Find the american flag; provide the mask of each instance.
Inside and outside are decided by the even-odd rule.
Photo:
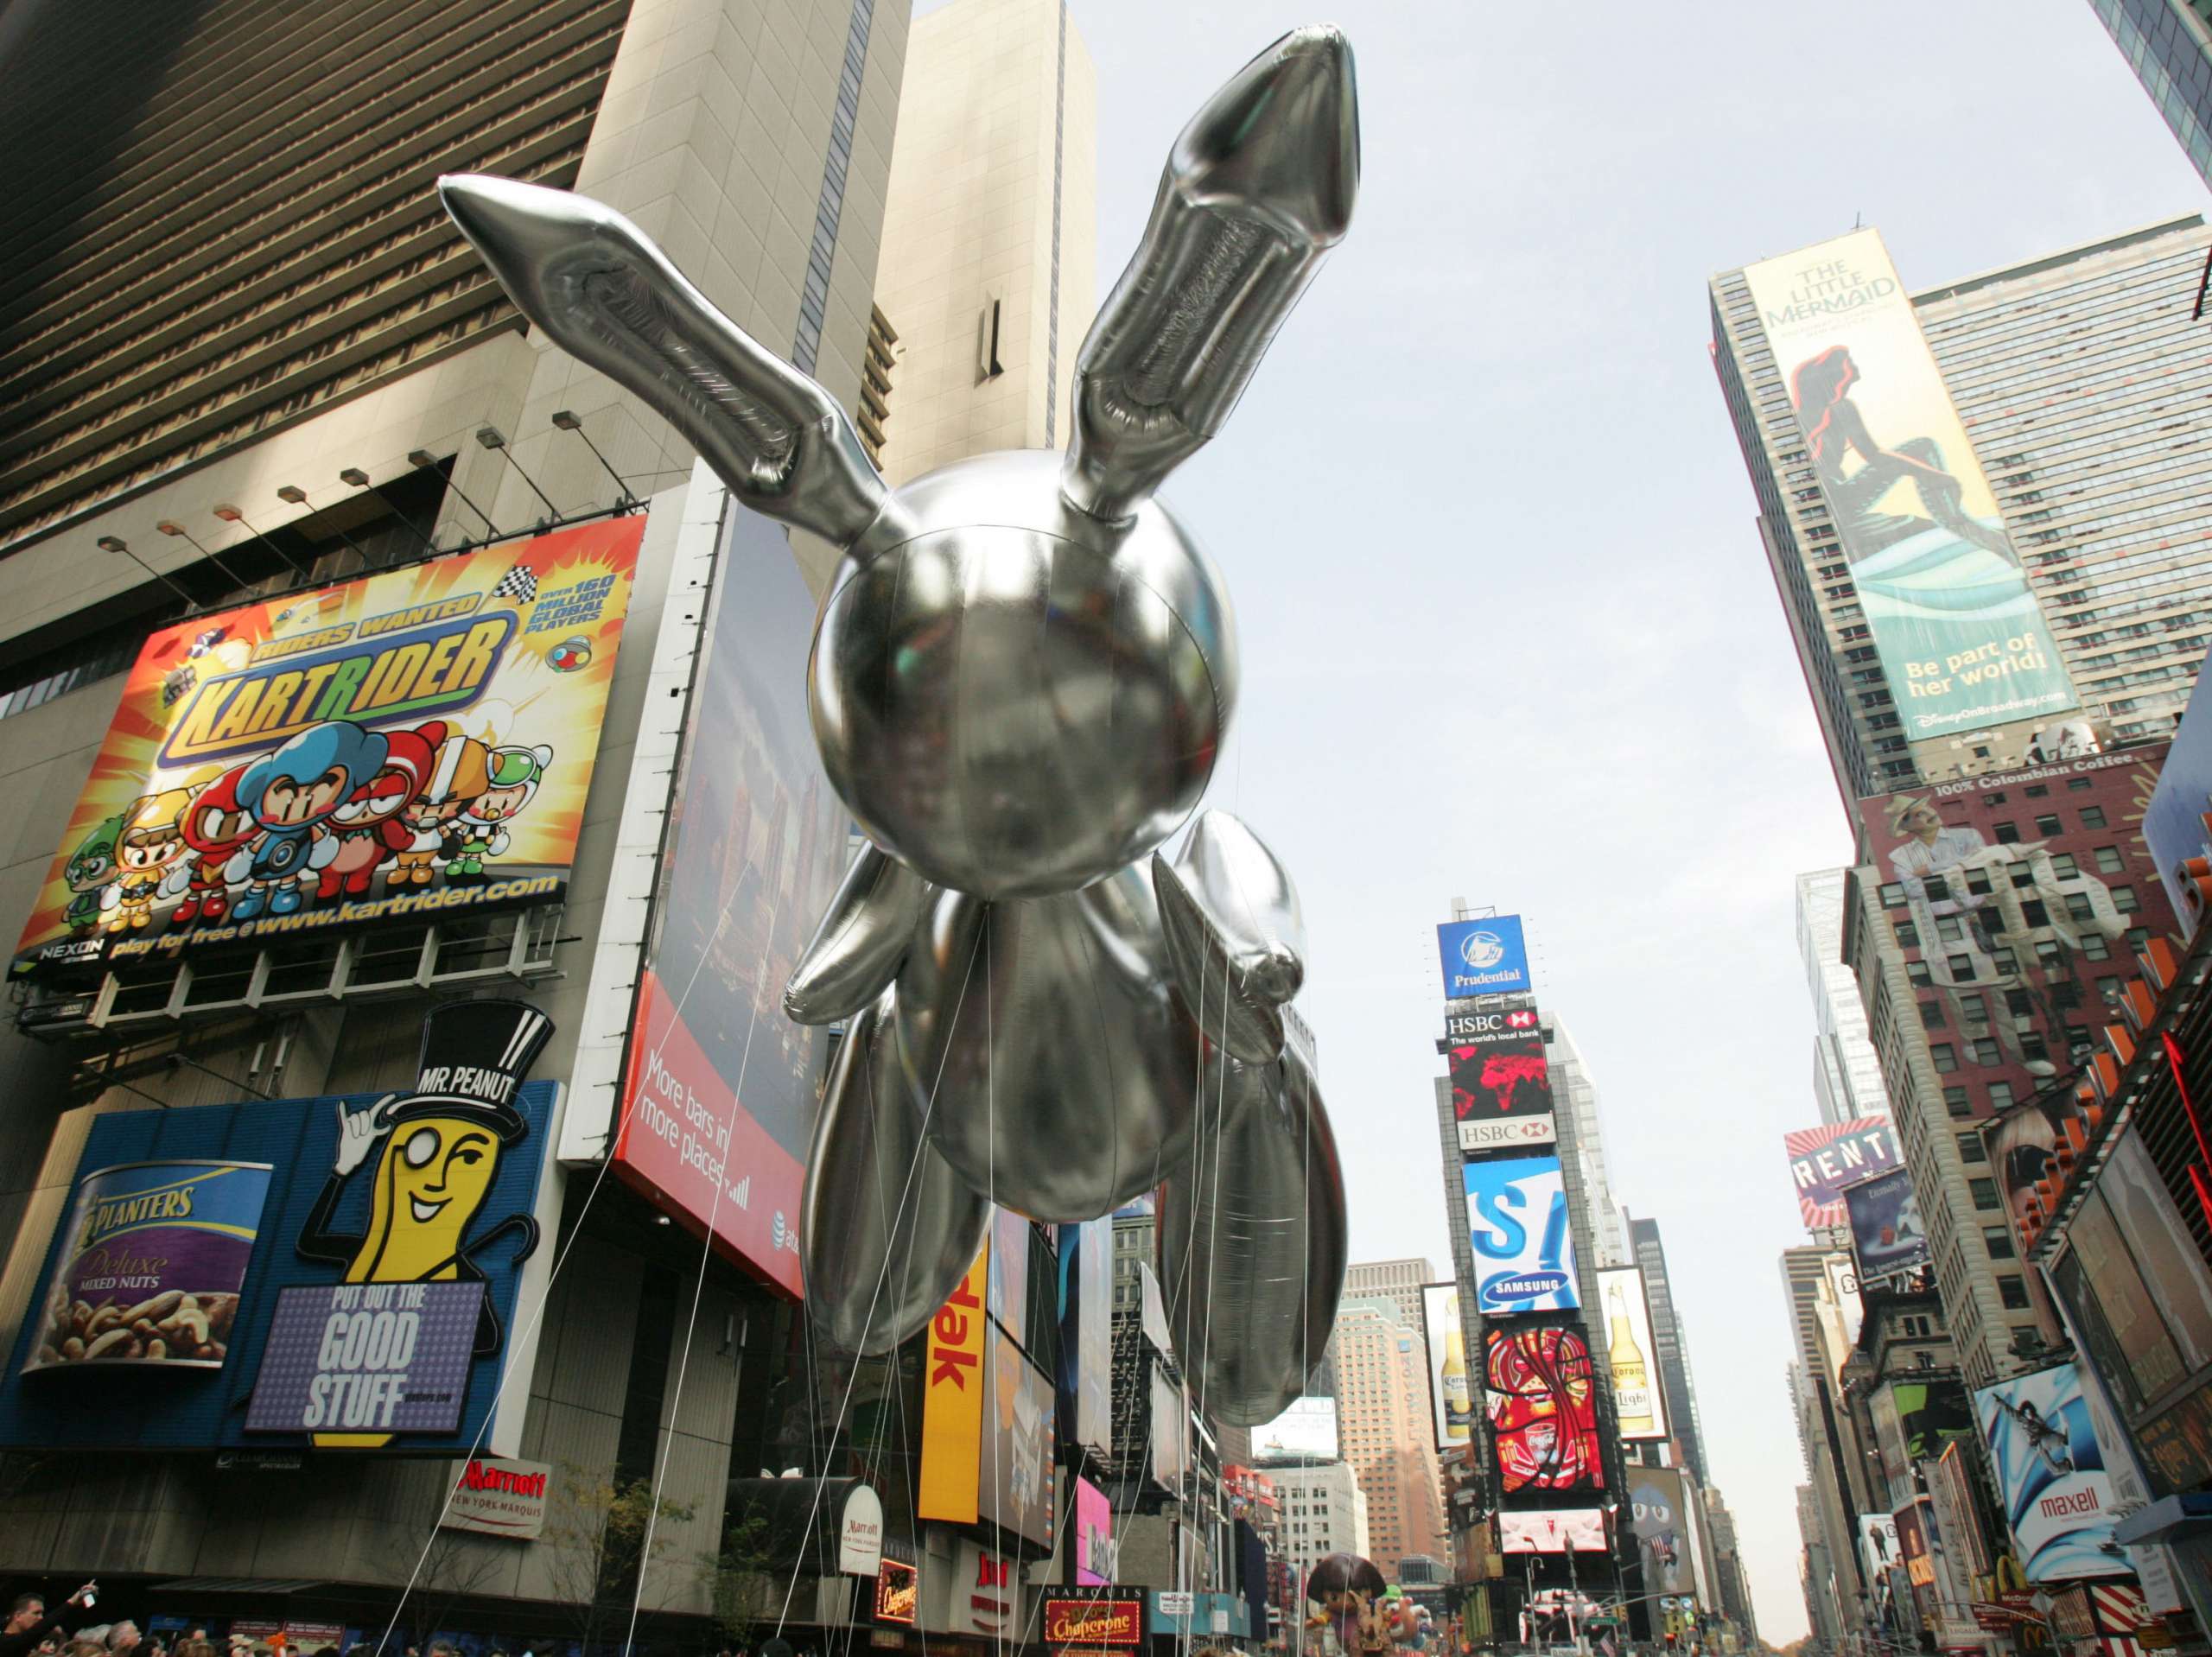
[[[493,598],[511,598],[525,604],[534,601],[537,589],[537,581],[533,572],[526,566],[518,565],[512,568],[501,579],[493,590]]]

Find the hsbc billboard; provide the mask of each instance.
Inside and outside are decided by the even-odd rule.
[[[1555,1119],[1550,1112],[1546,1112],[1524,1118],[1489,1121],[1459,1121],[1457,1125],[1459,1148],[1463,1154],[1518,1151],[1554,1146],[1556,1142]]]
[[[1540,1013],[1533,1003],[1521,1006],[1447,1014],[1445,1035],[1437,1041],[1437,1051],[1445,1052],[1456,1046],[1524,1038],[1529,1035],[1541,1033]]]

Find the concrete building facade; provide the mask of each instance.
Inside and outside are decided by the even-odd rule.
[[[85,99],[115,117],[106,151],[73,150],[86,124],[57,122],[24,159],[48,185],[0,302],[0,625],[14,664],[0,688],[1,926],[18,927],[35,903],[145,637],[185,613],[277,594],[639,498],[651,509],[564,907],[527,921],[542,933],[497,987],[531,998],[556,1026],[536,1074],[570,1083],[563,1109],[608,1108],[606,1085],[578,1079],[623,1040],[590,970],[605,951],[637,948],[644,906],[620,895],[624,804],[639,752],[675,740],[687,680],[654,645],[695,652],[723,497],[683,442],[635,399],[531,336],[435,200],[438,174],[480,169],[574,187],[631,214],[721,308],[853,406],[858,395],[905,50],[905,12],[864,0],[546,0],[467,10],[388,0],[334,10],[215,0],[145,15],[112,5],[48,6],[10,41],[38,95],[10,100],[12,122]],[[544,1228],[550,1253],[560,1217],[589,1228],[512,1359],[520,1455],[575,1463],[588,1478],[664,1477],[669,1562],[645,1571],[647,1611],[706,1616],[711,1590],[694,1562],[716,1551],[739,1424],[759,1422],[788,1310],[623,1193],[555,1166]],[[177,994],[158,1019],[105,1032],[98,1010],[51,1044],[1,1032],[0,1335],[18,1330],[93,1120],[105,1114],[405,1087],[426,1008],[486,987],[427,968],[422,980],[206,1018]],[[388,1590],[408,1581],[450,1483],[443,1461],[316,1458],[314,1504],[247,1498],[211,1457],[136,1455],[10,1505],[0,1545],[10,1568],[111,1578],[311,1579],[327,1590]],[[552,1548],[462,1543],[474,1595],[519,1601],[556,1597]]]
[[[1365,1495],[1373,1559],[1387,1577],[1395,1576],[1399,1559],[1409,1554],[1441,1555],[1446,1552],[1441,1481],[1434,1444],[1427,1369],[1418,1325],[1407,1323],[1393,1298],[1347,1297],[1340,1305],[1336,1324],[1337,1400],[1344,1457]]]
[[[1913,295],[1914,312],[1993,489],[2004,525],[2082,698],[2082,712],[2110,741],[2152,740],[2170,731],[2203,653],[2208,619],[2194,598],[2212,566],[2199,490],[2208,422],[2190,353],[2179,348],[2212,233],[2194,216],[2148,227]],[[2030,722],[1910,740],[1836,538],[1834,504],[1815,467],[1743,270],[1718,275],[1709,285],[1715,365],[1758,503],[1758,525],[1846,803],[1917,781],[2012,769],[2025,760]]]
[[[1065,0],[962,0],[916,20],[909,45],[910,86],[893,153],[878,302],[901,343],[882,466],[894,484],[972,454],[996,449],[1058,447],[1067,441],[1075,356],[1096,311],[1096,72]]]
[[[1281,1511],[1284,1557],[1301,1584],[1314,1564],[1332,1552],[1349,1552],[1363,1558],[1375,1557],[1369,1526],[1367,1499],[1351,1468],[1346,1463],[1325,1461],[1316,1457],[1270,1456],[1263,1457],[1258,1466],[1274,1483]]]
[[[1656,1220],[1632,1217],[1629,1222],[1636,1264],[1643,1270],[1656,1351],[1654,1357],[1663,1386],[1669,1426],[1675,1442],[1681,1447],[1682,1463],[1693,1470],[1701,1484],[1707,1477],[1706,1456],[1684,1331],[1668,1272],[1663,1244]]]

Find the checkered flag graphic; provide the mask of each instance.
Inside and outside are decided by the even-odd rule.
[[[524,605],[534,601],[537,590],[537,580],[534,573],[526,566],[518,565],[512,568],[501,579],[492,593],[493,598],[512,598]]]

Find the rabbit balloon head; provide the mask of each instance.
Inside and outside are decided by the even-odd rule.
[[[735,327],[620,214],[569,193],[474,175],[442,180],[444,204],[524,312],[556,342],[648,401],[693,443],[742,503],[844,549],[817,618],[808,689],[814,731],[830,781],[870,840],[930,884],[989,898],[1040,896],[1090,886],[1162,844],[1194,809],[1207,786],[1235,702],[1234,623],[1218,574],[1153,492],[1170,472],[1219,431],[1276,330],[1350,219],[1359,169],[1351,52],[1336,29],[1318,25],[1286,35],[1215,93],[1176,141],[1141,244],[1088,335],[1077,361],[1071,448],[983,454],[887,490],[845,414],[819,386]]]

